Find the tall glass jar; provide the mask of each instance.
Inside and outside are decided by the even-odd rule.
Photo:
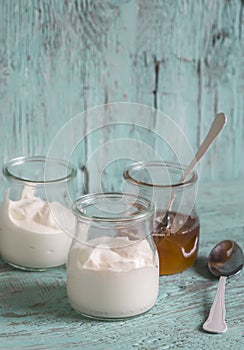
[[[148,162],[138,162],[133,164],[124,171],[124,177],[126,180],[126,191],[138,194],[147,198],[154,203],[155,209],[153,219],[153,227],[152,234],[158,250],[160,265],[160,275],[177,273],[186,269],[192,265],[197,257],[199,242],[199,231],[200,227],[199,220],[195,210],[195,203],[198,177],[195,171],[191,172],[184,182],[179,182],[186,168],[174,163],[166,163],[159,161],[150,161]],[[171,203],[171,198],[175,199]],[[165,223],[165,214],[167,219]]]
[[[4,199],[0,207],[0,253],[3,259],[9,264],[21,269],[30,270],[40,270],[65,264],[68,251],[71,243],[75,220],[71,210],[73,185],[73,181],[76,175],[76,170],[72,165],[60,160],[36,156],[34,157],[20,157],[12,159],[3,166],[3,174],[6,180],[6,190]]]
[[[73,240],[68,257],[67,268],[67,292],[70,303],[76,311],[86,316],[101,319],[118,319],[130,317],[146,312],[155,304],[158,293],[159,274],[157,250],[151,236],[151,227],[153,208],[149,200],[128,194],[116,193],[87,194],[73,203],[73,211],[77,219],[76,234]]]

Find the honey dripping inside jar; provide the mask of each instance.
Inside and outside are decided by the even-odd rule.
[[[156,227],[153,232],[153,238],[158,251],[159,259],[160,275],[164,275],[177,273],[183,271],[192,265],[196,259],[198,251],[199,237],[199,232],[200,226],[198,217],[194,216],[190,216],[180,213],[170,212],[170,227],[162,231]],[[161,218],[166,214],[158,211],[156,214],[156,226]]]

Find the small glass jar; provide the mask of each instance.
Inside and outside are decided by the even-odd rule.
[[[196,197],[197,181],[198,177],[195,171],[191,172],[184,182],[179,182],[186,168],[174,163],[165,163],[161,161],[150,161],[146,162],[138,162],[133,164],[124,171],[124,177],[126,180],[126,191],[138,194],[147,198],[154,203],[155,209],[153,220],[153,227],[152,234],[158,250],[160,266],[160,275],[179,273],[192,265],[197,257],[199,242],[199,233],[200,227],[199,220],[194,207]],[[167,212],[167,217],[166,224],[162,225],[163,221]],[[174,198],[173,202],[170,201],[173,196]],[[170,202],[173,204],[169,207]]]
[[[75,219],[71,209],[73,190],[73,181],[76,175],[76,170],[72,165],[60,160],[34,156],[32,157],[20,157],[12,159],[3,166],[3,174],[7,181],[6,182],[7,187],[4,199],[0,207],[0,253],[4,261],[15,267],[26,270],[41,270],[62,265],[66,263],[67,254],[72,240],[72,234],[74,230]]]
[[[67,264],[67,292],[70,303],[77,312],[92,318],[113,320],[131,317],[145,312],[152,308],[156,301],[158,293],[159,276],[158,257],[157,250],[150,233],[153,211],[153,207],[147,199],[128,194],[116,193],[87,194],[73,203],[73,211],[77,220],[76,233],[69,252]]]

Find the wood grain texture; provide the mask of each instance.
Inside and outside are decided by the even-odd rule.
[[[200,171],[202,181],[241,179],[244,174],[244,163],[239,159],[243,156],[244,138],[243,87],[243,53],[243,0],[197,0],[160,1],[134,0],[127,1],[101,0],[51,0],[0,0],[0,108],[1,128],[0,163],[16,155],[46,154],[52,140],[61,127],[75,115],[87,109],[101,104],[118,101],[136,102],[157,108],[169,115],[183,130],[195,150],[204,136],[216,112],[224,111],[229,119],[227,127],[201,164]],[[76,161],[82,172],[86,171],[85,163],[96,146],[97,140],[91,137],[87,140],[79,157]],[[105,143],[115,131],[112,127],[100,137],[100,144]],[[114,166],[112,186],[116,185],[116,175],[121,172],[121,165]],[[93,120],[84,119],[83,131],[92,126]],[[154,118],[148,118],[147,125],[152,131],[155,126]],[[124,132],[123,137],[130,137],[139,132],[132,129],[128,132]],[[144,136],[153,144],[150,134]],[[67,135],[66,143],[71,139],[73,135]],[[102,172],[101,166],[98,159],[97,168]],[[167,152],[162,151],[163,157],[167,159]],[[141,116],[134,116],[135,123]],[[92,175],[88,178],[92,183]]]
[[[160,277],[159,297],[155,306],[151,311],[141,316],[124,321],[114,322],[102,322],[86,319],[75,313],[69,304],[66,294],[65,286],[66,274],[64,268],[58,268],[39,273],[18,271],[1,262],[0,267],[0,340],[2,349],[75,349],[138,349],[142,350],[169,349],[227,349],[242,350],[244,345],[244,335],[243,331],[244,317],[243,306],[244,284],[243,273],[227,281],[226,290],[226,317],[228,325],[227,333],[220,335],[209,334],[202,331],[202,325],[208,315],[217,287],[218,280],[207,271],[207,257],[212,247],[220,240],[230,238],[236,241],[244,249],[244,220],[243,216],[244,204],[243,188],[240,182],[226,185],[224,189],[222,185],[201,186],[199,193],[198,208],[201,224],[201,234],[199,256],[193,267],[179,274]]]

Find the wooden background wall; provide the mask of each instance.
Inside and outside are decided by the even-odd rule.
[[[240,0],[36,0],[0,0],[0,115],[1,125],[0,160],[1,164],[11,157],[18,155],[46,154],[52,140],[63,125],[78,113],[95,106],[112,102],[134,102],[157,108],[172,118],[183,129],[194,151],[205,135],[215,113],[222,110],[228,115],[228,124],[218,140],[201,164],[201,181],[229,181],[243,177],[244,173],[243,151],[244,147],[244,116],[243,109],[244,73],[243,69],[244,3]],[[94,140],[90,139],[79,161],[79,166],[85,165]],[[86,123],[92,124],[94,120],[85,118],[83,128],[87,128]],[[108,136],[109,131],[102,136],[105,141]],[[88,180],[92,182],[92,173]],[[135,122],[140,118],[135,116]]]

